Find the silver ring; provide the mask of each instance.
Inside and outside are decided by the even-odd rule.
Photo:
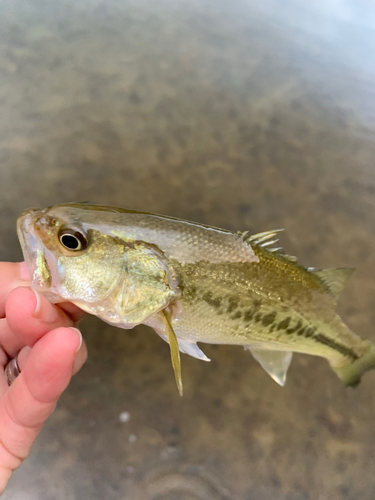
[[[7,382],[10,387],[11,385],[19,375],[21,371],[19,367],[17,359],[18,354],[17,356],[10,360],[8,364],[6,365],[5,370],[5,377]]]

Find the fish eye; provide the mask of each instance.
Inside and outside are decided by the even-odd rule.
[[[79,251],[85,249],[87,246],[87,240],[85,235],[75,230],[69,229],[65,229],[60,232],[59,236],[59,240],[62,245],[68,250],[73,251]]]

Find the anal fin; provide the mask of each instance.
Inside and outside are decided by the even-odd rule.
[[[292,351],[282,351],[263,349],[262,348],[245,346],[245,349],[249,349],[254,357],[260,364],[267,373],[271,376],[273,380],[281,386],[285,386],[287,371],[290,365],[292,358]]]

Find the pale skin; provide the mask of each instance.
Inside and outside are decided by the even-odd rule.
[[[71,304],[52,305],[42,295],[32,292],[25,263],[12,263],[0,262],[0,495],[4,491],[13,471],[18,468],[27,457],[36,438],[47,419],[54,410],[59,398],[68,385],[73,375],[82,367],[87,357],[87,350],[80,333],[75,327],[84,313]],[[17,354],[21,373],[10,388],[5,380],[4,369],[6,365]]]

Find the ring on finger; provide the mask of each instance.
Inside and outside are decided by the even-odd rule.
[[[7,382],[10,387],[11,385],[19,375],[21,371],[18,364],[18,359],[17,361],[18,353],[16,356],[9,361],[5,368],[5,377]]]

